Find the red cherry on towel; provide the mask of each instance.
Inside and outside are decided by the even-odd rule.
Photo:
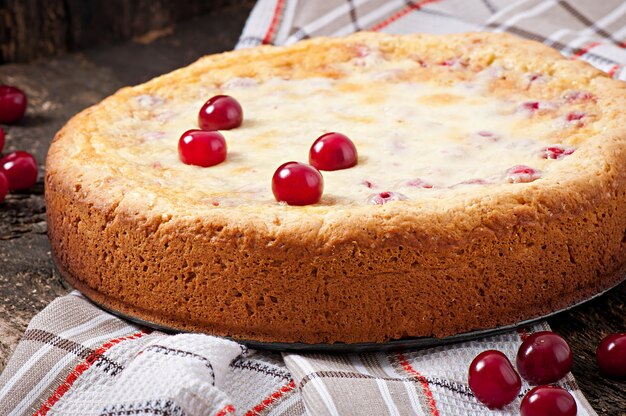
[[[4,174],[4,173],[0,172],[0,202],[1,204],[4,200],[8,192],[9,188],[9,184],[8,180]]]
[[[469,375],[468,379],[470,388],[478,400],[492,409],[497,409],[501,408],[515,400],[521,389],[521,379],[506,356],[502,352],[495,350],[487,350],[475,357],[469,368]]]
[[[573,361],[572,351],[566,341],[559,335],[550,331],[542,331],[530,335],[524,340],[519,349],[517,354],[516,361],[517,369],[522,377],[531,383],[536,385],[556,382],[566,375],[570,371]]]
[[[215,130],[226,130],[238,127],[242,124],[243,118],[243,111],[241,106],[237,100],[230,96],[226,95],[218,95],[209,99],[200,109],[198,117],[198,124],[200,129],[212,131]]]
[[[280,166],[275,172],[272,179],[272,191],[277,201],[281,202],[285,202],[290,205],[303,206],[317,203],[321,198],[323,192],[324,182],[321,173],[315,168],[309,165],[297,162],[287,162]]]
[[[309,163],[316,168],[320,170],[331,171],[349,168],[357,164],[358,157],[356,148],[353,142],[346,136],[340,133],[332,132],[321,136],[312,144],[309,154]]]
[[[6,85],[0,85],[0,123],[12,124],[20,120],[23,116],[26,110],[27,100],[25,93],[21,90],[15,87]]]
[[[577,406],[575,400],[569,392],[557,386],[543,385],[534,388],[528,392],[522,400],[520,407],[520,412],[521,416],[575,416],[577,413]]]
[[[0,154],[1,156],[5,143],[5,135],[4,131],[0,126]]]
[[[225,140],[222,134],[216,131],[193,130],[189,130],[180,137],[178,144],[179,157],[182,162],[186,164],[207,167],[222,163],[226,158],[227,148]]]
[[[38,172],[37,163],[34,157],[30,153],[23,151],[17,151],[5,155],[0,161],[0,170],[6,177],[9,183],[9,189],[14,190],[22,190],[27,189],[33,186],[37,180]]]
[[[626,333],[617,333],[609,335],[602,340],[596,351],[596,359],[602,373],[608,376],[616,378],[626,378]]]

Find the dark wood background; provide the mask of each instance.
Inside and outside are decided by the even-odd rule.
[[[211,11],[194,17],[182,24],[174,23],[206,9],[188,9],[186,13],[173,12],[172,1],[146,1],[135,2],[162,10],[167,16],[155,24],[137,23],[131,32],[102,35],[107,37],[88,42],[83,35],[86,26],[78,23],[54,23],[72,27],[71,32],[59,46],[24,46],[15,37],[28,35],[8,34],[0,28],[0,45],[3,61],[22,60],[79,49],[86,45],[91,45],[88,49],[55,57],[40,58],[29,63],[0,65],[0,83],[16,85],[25,90],[30,100],[26,118],[16,126],[3,126],[8,136],[8,150],[25,149],[34,153],[41,166],[39,182],[32,190],[10,195],[0,207],[0,372],[4,366],[31,317],[56,297],[70,290],[57,273],[50,258],[50,249],[46,234],[45,207],[43,197],[43,164],[49,143],[55,133],[73,114],[111,94],[122,86],[136,84],[189,63],[202,55],[232,49],[253,4],[252,0],[229,3],[225,1],[206,1]],[[573,372],[584,393],[599,414],[626,415],[626,382],[607,379],[599,375],[594,356],[595,348],[603,336],[615,332],[626,332],[626,283],[607,294],[549,320],[552,328],[566,338],[574,350],[575,360]],[[0,25],[7,20],[7,7],[14,6],[13,12],[23,7],[26,13],[38,13],[25,6],[37,2],[29,0],[0,0]],[[133,36],[133,40],[107,46],[92,46]],[[75,6],[84,2],[71,0],[59,3]],[[126,18],[134,22],[129,10]],[[123,0],[108,3],[127,4]],[[56,4],[53,0],[43,3]]]
[[[238,0],[64,0],[0,0],[0,63],[15,62],[27,62],[39,57],[59,54],[64,52],[81,50],[89,47],[109,44],[120,40],[148,35],[147,39],[154,35],[171,33],[174,24],[204,13],[221,9],[229,5],[235,5],[245,10],[252,1]]]

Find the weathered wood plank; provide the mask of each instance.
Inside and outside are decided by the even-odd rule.
[[[169,31],[176,23],[210,11],[217,10],[231,4],[236,4],[245,9],[250,1],[206,0],[89,0],[0,0],[0,63],[29,61],[36,58],[71,51],[76,51],[93,46],[110,44],[154,31]]]
[[[33,153],[41,166],[38,184],[31,190],[9,196],[0,207],[0,372],[5,364],[31,317],[55,298],[68,290],[54,269],[46,236],[45,209],[43,194],[43,166],[49,144],[54,135],[72,115],[87,107],[96,103],[125,85],[136,84],[190,63],[203,55],[232,49],[253,3],[249,2],[247,6],[224,8],[218,12],[193,19],[176,29],[174,34],[160,38],[148,44],[133,42],[90,50],[84,53],[44,59],[28,64],[9,64],[0,66],[0,82],[15,85],[25,90],[29,99],[29,105],[25,118],[17,125],[3,126],[7,135],[7,151],[24,149]]]

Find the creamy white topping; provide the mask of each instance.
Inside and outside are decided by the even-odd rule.
[[[205,87],[195,101],[182,102],[143,95],[136,98],[138,111],[149,113],[149,117],[135,117],[125,122],[123,141],[127,144],[115,150],[129,164],[141,165],[135,179],[177,192],[183,189],[190,196],[209,205],[275,204],[270,185],[272,174],[279,165],[290,160],[307,162],[309,149],[315,138],[329,131],[338,131],[353,139],[359,154],[359,164],[349,169],[322,173],[326,182],[322,204],[367,204],[374,192],[397,192],[410,200],[430,196],[442,196],[460,187],[483,186],[493,183],[526,182],[511,179],[510,168],[523,165],[536,169],[539,177],[549,171],[558,160],[542,158],[542,149],[554,143],[555,132],[577,127],[578,119],[572,125],[562,114],[558,116],[559,104],[549,101],[537,103],[536,109],[524,99],[516,98],[499,99],[488,93],[487,85],[502,69],[490,69],[473,77],[473,81],[444,86],[426,82],[409,82],[398,80],[403,66],[418,65],[414,62],[391,66],[380,63],[380,57],[371,54],[357,59],[354,64],[375,68],[351,73],[339,79],[314,78],[301,80],[272,79],[265,82],[236,77],[208,94]],[[183,165],[178,158],[177,141],[185,130],[197,128],[197,112],[205,100],[216,94],[230,94],[240,102],[244,110],[244,124],[239,128],[222,132],[227,140],[228,156],[224,163],[208,168]],[[105,153],[110,150],[103,147],[99,151]]]

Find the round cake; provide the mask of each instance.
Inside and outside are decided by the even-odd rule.
[[[46,194],[49,235],[57,267],[69,282],[94,301],[113,310],[168,327],[264,342],[344,343],[377,342],[415,337],[439,337],[518,323],[575,304],[622,281],[626,263],[626,86],[582,62],[566,59],[549,47],[504,34],[417,35],[403,36],[361,33],[342,38],[318,38],[287,47],[266,46],[205,57],[192,65],[119,92],[74,117],[55,137],[47,158]],[[324,190],[320,202],[297,207],[277,201],[272,192],[272,175],[283,162],[307,162],[312,142],[327,132],[339,132],[350,138],[359,152],[356,166],[323,172]],[[207,99],[217,95],[231,95],[243,108],[243,124],[221,132],[228,146],[226,160],[207,168],[182,163],[176,148],[183,132],[198,128],[198,112]]]

